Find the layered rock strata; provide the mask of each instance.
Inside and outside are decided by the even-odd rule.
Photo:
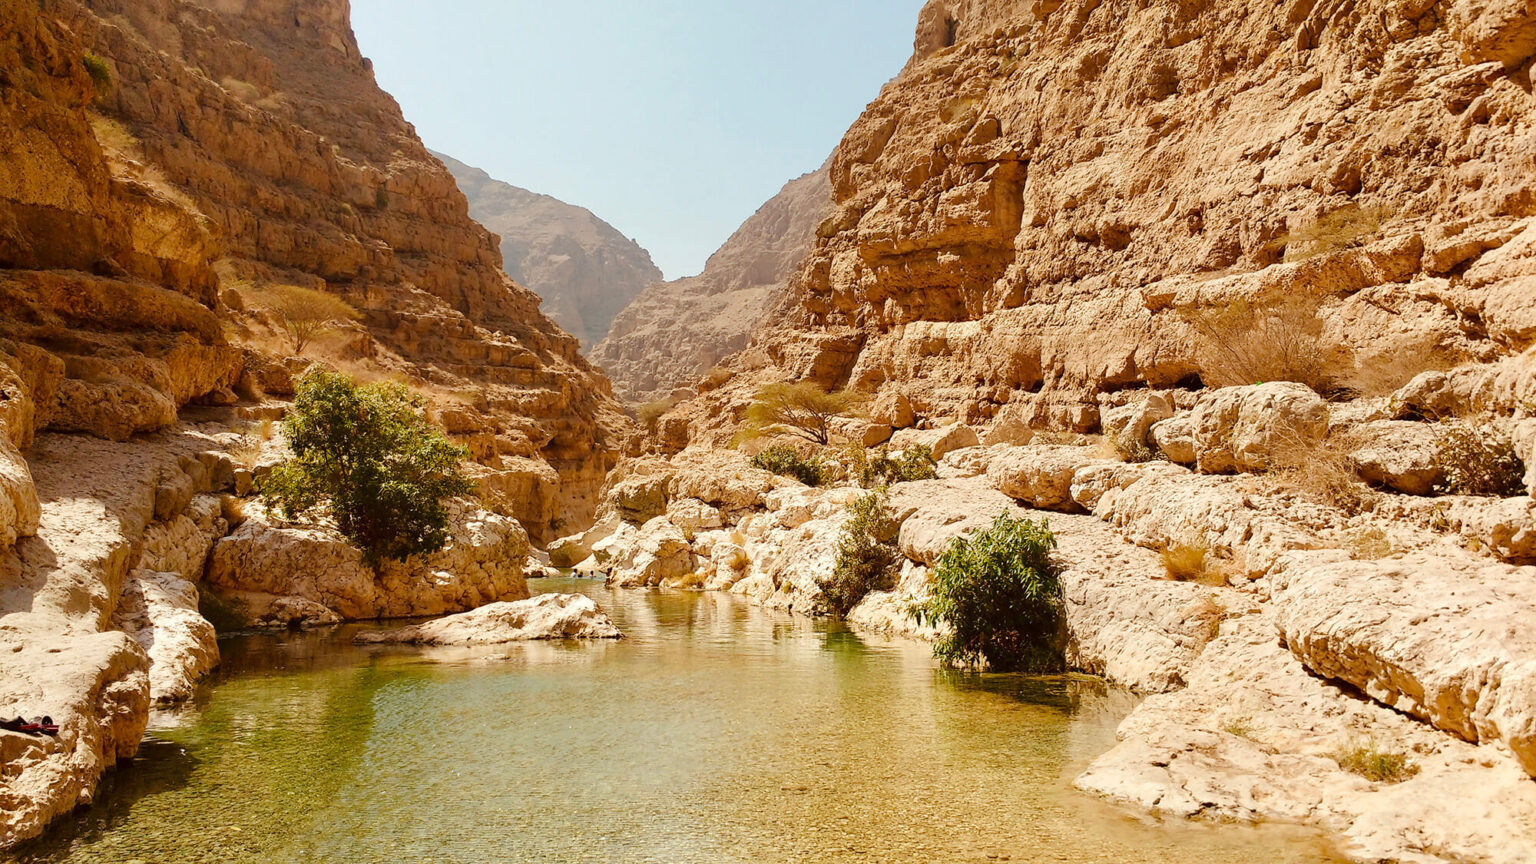
[[[579,340],[583,350],[589,350],[607,333],[614,318],[647,286],[661,281],[662,275],[647,251],[587,209],[493,179],[485,172],[439,153],[433,153],[445,165],[468,200],[469,216],[500,237],[500,247],[507,274],[542,297],[542,311]]]
[[[1510,361],[1533,345],[1528,313],[1536,210],[1536,101],[1529,89],[1533,11],[1521,5],[1464,0],[1432,7],[1381,0],[1199,3],[1076,0],[1030,4],[982,0],[933,0],[924,10],[913,58],[850,129],[832,158],[833,211],[794,280],[783,311],[754,336],[756,346],[725,364],[738,379],[682,410],[696,437],[731,426],[753,391],[766,380],[801,379],[908,400],[917,425],[1006,421],[1092,433],[1100,424],[1098,397],[1134,388],[1258,383],[1278,376],[1253,372],[1252,355],[1301,350],[1285,362],[1321,369],[1343,390],[1387,394],[1421,372]],[[1530,395],[1528,379],[1488,392],[1486,405],[1508,414]]]
[[[490,604],[474,610],[395,630],[358,633],[355,641],[361,644],[453,645],[464,646],[504,644],[508,642],[568,639],[615,639],[623,637],[619,630],[591,598],[581,595],[543,594],[526,600]]]
[[[785,285],[811,247],[818,226],[830,213],[829,165],[790,182],[750,218],[710,258],[698,276],[650,285],[614,318],[606,334],[590,355],[612,378],[617,396],[638,403],[668,398],[678,389],[719,386],[720,380],[700,382],[725,356],[742,349],[771,310],[784,299]]]

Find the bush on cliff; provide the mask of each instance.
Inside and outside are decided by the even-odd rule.
[[[753,466],[780,475],[794,478],[808,486],[815,487],[821,485],[827,478],[827,472],[819,457],[802,457],[794,447],[786,445],[775,445],[766,448],[753,456],[750,461]]]
[[[932,449],[926,445],[914,445],[901,452],[898,457],[892,457],[886,448],[882,447],[873,458],[868,460],[860,469],[859,484],[866,488],[897,483],[934,479],[937,475],[937,463],[932,454]]]
[[[825,606],[835,615],[844,616],[871,591],[888,589],[899,558],[895,542],[899,526],[886,504],[886,492],[882,489],[860,496],[848,505],[850,517],[842,526],[833,573],[820,584]]]
[[[1047,523],[1013,518],[999,513],[990,528],[954,539],[940,558],[933,572],[931,597],[926,604],[914,610],[921,621],[951,629],[935,644],[934,654],[947,665],[977,666],[983,662],[994,671],[1050,672],[1062,669],[1063,592],[1056,565],[1049,558],[1057,543]]]
[[[360,319],[360,314],[342,299],[325,291],[293,285],[272,285],[264,288],[257,294],[256,303],[272,315],[291,343],[295,354],[301,355],[313,340],[333,330],[338,322]]]
[[[447,542],[448,516],[443,500],[472,492],[473,486],[458,464],[469,455],[425,421],[423,401],[397,383],[358,385],[345,375],[312,371],[299,381],[293,406],[282,427],[295,458],[275,468],[261,484],[261,495],[290,519],[323,506],[328,509],[341,533],[362,551],[369,564],[437,551]]]
[[[1462,422],[1447,425],[1435,442],[1445,479],[1435,488],[1439,493],[1494,497],[1516,497],[1526,493],[1524,464],[1517,454],[1510,436],[1502,430],[1490,424],[1480,426]]]

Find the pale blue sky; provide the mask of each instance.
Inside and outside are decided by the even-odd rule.
[[[908,59],[921,0],[784,0],[748,3],[741,0],[353,0],[353,23],[364,54],[373,60],[378,80],[400,103],[426,144],[508,182],[587,207],[645,246],[669,279],[694,274],[730,233],[788,180],[819,167],[863,108]]]

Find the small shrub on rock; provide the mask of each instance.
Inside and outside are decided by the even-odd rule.
[[[98,94],[102,95],[108,93],[113,85],[113,74],[110,64],[103,57],[91,52],[86,52],[82,57],[82,62]]]
[[[937,475],[937,463],[932,454],[932,449],[926,445],[914,445],[901,452],[899,456],[893,458],[886,447],[882,447],[873,458],[867,460],[859,472],[859,484],[866,488],[889,485],[895,483],[934,479]]]
[[[1058,568],[1049,556],[1057,545],[1047,523],[1013,518],[1000,513],[989,528],[953,540],[933,570],[931,599],[915,611],[919,620],[950,629],[935,645],[934,654],[947,666],[987,666],[997,671],[1051,672],[1064,667],[1062,638],[1064,601]]]
[[[793,478],[811,487],[820,486],[827,478],[827,472],[819,457],[802,457],[793,446],[785,445],[773,445],[762,450],[751,459],[751,465],[779,475]]]
[[[1439,493],[1494,497],[1513,497],[1525,494],[1524,467],[1508,434],[1490,425],[1479,426],[1463,423],[1449,424],[1436,443],[1444,479],[1435,489]]]
[[[1373,738],[1351,744],[1334,753],[1332,758],[1344,769],[1374,782],[1398,783],[1415,776],[1420,768],[1404,754],[1383,749]]]
[[[882,489],[860,496],[849,505],[850,518],[842,527],[833,573],[820,584],[825,606],[835,615],[844,616],[871,591],[889,589],[899,558],[895,540],[899,526],[886,505],[886,494]]]
[[[1219,562],[1206,546],[1192,544],[1174,543],[1162,550],[1160,557],[1169,578],[1175,581],[1186,581],[1209,585],[1226,585],[1227,579]]]
[[[1124,433],[1104,436],[1103,445],[1107,455],[1116,460],[1131,464],[1142,464],[1160,460],[1167,461],[1167,457],[1159,451],[1153,449],[1144,441]]]
[[[284,424],[284,431],[295,458],[275,468],[261,483],[261,495],[290,519],[325,506],[334,518],[340,532],[362,551],[368,564],[433,552],[445,546],[448,534],[448,515],[443,500],[472,492],[474,484],[464,475],[459,463],[469,455],[426,421],[423,400],[399,384],[383,383],[359,386],[345,375],[316,371],[299,380],[294,404]]]

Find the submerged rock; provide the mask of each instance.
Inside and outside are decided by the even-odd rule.
[[[386,631],[365,632],[357,635],[354,641],[361,644],[470,645],[489,645],[517,641],[568,639],[622,639],[621,632],[591,598],[581,595],[544,594],[526,600],[495,603],[467,612],[449,616],[422,624]]]

